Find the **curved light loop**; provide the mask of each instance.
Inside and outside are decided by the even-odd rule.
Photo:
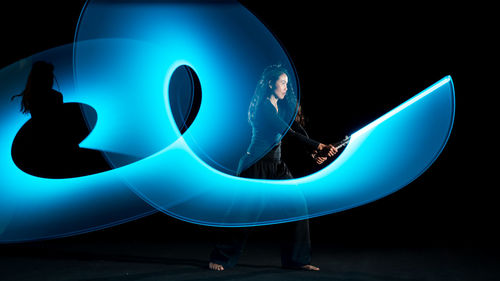
[[[121,174],[134,190],[145,200],[163,212],[183,220],[204,225],[221,226],[252,226],[278,223],[323,215],[349,209],[376,200],[394,192],[407,185],[425,171],[439,155],[444,147],[450,134],[454,118],[454,90],[451,77],[447,76],[419,94],[352,135],[349,144],[335,161],[317,173],[301,178],[290,180],[260,180],[239,178],[222,173],[208,166],[191,151],[182,138],[158,154],[123,169]],[[194,176],[179,177],[179,166],[183,167],[182,174]]]
[[[247,150],[251,136],[251,128],[248,122],[248,108],[263,70],[269,65],[280,63],[289,71],[287,96],[298,95],[296,74],[293,65],[285,51],[269,30],[252,14],[237,1],[217,1],[213,2],[195,1],[133,1],[117,2],[90,0],[80,19],[78,32],[75,37],[74,68],[78,89],[86,93],[97,92],[101,94],[87,97],[83,102],[95,107],[101,119],[89,137],[82,143],[83,147],[132,155],[140,159],[150,156],[166,147],[180,136],[172,114],[168,97],[168,86],[173,72],[183,64],[195,70],[201,84],[201,105],[195,120],[183,136],[190,148],[207,164],[229,174],[235,174],[241,157]],[[292,111],[284,120],[288,124],[292,123],[298,98],[293,98]],[[271,144],[255,157],[255,161],[272,148],[275,139],[267,141]],[[87,40],[100,40],[100,44],[86,45]],[[110,161],[115,162],[112,155]]]
[[[205,225],[237,227],[271,224],[308,218],[345,210],[379,199],[407,185],[425,171],[441,153],[451,132],[454,119],[455,101],[452,78],[448,76],[352,135],[348,146],[336,160],[321,171],[306,177],[290,180],[263,180],[238,178],[231,174],[248,138],[248,132],[238,131],[221,147],[220,142],[227,134],[222,130],[214,132],[213,126],[219,125],[223,128],[237,128],[246,116],[226,120],[228,115],[246,113],[249,94],[242,98],[232,90],[240,85],[245,92],[253,91],[263,65],[279,57],[293,70],[293,66],[279,44],[261,23],[252,32],[265,35],[261,43],[274,49],[272,58],[253,57],[231,52],[234,45],[224,47],[224,41],[212,42],[214,46],[201,46],[188,42],[177,45],[158,35],[169,28],[167,22],[177,17],[164,17],[164,21],[149,21],[154,18],[144,11],[154,11],[158,17],[180,2],[173,1],[159,9],[150,3],[134,8],[110,4],[106,1],[91,1],[82,17],[74,46],[62,46],[39,54],[0,70],[0,94],[5,102],[0,102],[0,170],[4,183],[0,189],[0,242],[23,241],[70,235],[98,229],[140,217],[159,210],[182,220]],[[115,169],[98,174],[68,179],[45,179],[26,174],[17,168],[12,160],[10,148],[17,132],[29,118],[19,113],[18,104],[6,102],[9,97],[22,91],[32,60],[50,60],[55,66],[56,75],[66,102],[86,103],[97,111],[98,124],[81,146],[106,152]],[[184,135],[180,136],[170,111],[166,90],[173,70],[182,65],[188,65],[199,75],[203,97],[198,116]],[[229,32],[217,17],[217,10],[204,8],[190,11],[184,5],[183,12],[196,12],[201,22],[185,21],[185,27],[195,31],[201,23],[214,23],[220,33]],[[111,6],[117,9],[111,17],[119,27],[108,26],[96,31],[87,17],[108,11]],[[223,1],[227,14],[253,22],[246,27],[248,32],[257,20],[243,8],[230,1]],[[209,42],[214,39],[209,32],[199,31],[197,35]],[[124,19],[135,9],[138,17],[129,22]],[[179,31],[176,38],[183,39],[182,24],[171,29]],[[129,155],[128,160],[114,158],[115,153]],[[230,32],[227,39],[240,40]],[[138,25],[143,19],[151,28]],[[226,61],[220,59],[229,56]]]
[[[84,177],[61,179],[50,179],[37,177],[26,173],[19,169],[13,161],[11,153],[11,147],[18,131],[31,117],[20,112],[19,100],[10,101],[11,96],[20,93],[24,88],[32,63],[39,60],[50,61],[54,66],[54,73],[60,86],[55,88],[62,93],[65,103],[81,103],[86,93],[75,91],[72,72],[72,56],[73,46],[70,44],[51,49],[19,61],[0,70],[0,119],[0,174],[2,181],[0,188],[0,242],[14,242],[44,239],[73,235],[100,229],[122,223],[154,213],[155,209],[136,196],[119,177],[116,170]]]

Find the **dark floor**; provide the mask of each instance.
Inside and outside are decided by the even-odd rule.
[[[279,249],[276,244],[263,241],[249,241],[246,249],[237,267],[223,272],[212,272],[207,269],[207,257],[212,245],[206,242],[189,242],[176,243],[167,241],[163,243],[132,240],[110,241],[93,241],[65,239],[41,242],[9,245],[0,245],[0,281],[43,280],[55,281],[60,280],[100,281],[123,280],[300,280],[357,280],[361,281],[426,280],[450,281],[455,280],[468,280],[475,281],[500,280],[500,264],[495,251],[486,249],[406,248],[357,248],[343,247],[326,244],[314,244],[313,263],[322,269],[318,272],[306,272],[280,269]]]

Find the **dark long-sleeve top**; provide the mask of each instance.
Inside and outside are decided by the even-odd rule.
[[[252,137],[251,142],[247,151],[247,167],[242,168],[246,168],[260,159],[265,159],[277,161],[281,161],[281,141],[283,134],[287,134],[286,138],[292,138],[301,143],[302,143],[305,148],[312,151],[318,147],[319,143],[296,131],[289,127],[288,123],[282,120],[275,108],[269,101],[264,101],[258,108],[252,123]]]
[[[288,134],[283,138],[282,145],[281,143],[283,153],[282,156],[282,160],[285,162],[291,173],[295,178],[302,177],[313,173],[321,168],[321,166],[316,164],[311,154],[312,154],[315,149],[307,149],[304,144],[299,141],[295,138],[289,138]],[[309,137],[307,132],[303,126],[298,122],[294,121],[291,126],[294,131],[303,135]]]

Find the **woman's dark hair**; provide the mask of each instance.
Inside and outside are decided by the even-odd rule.
[[[303,112],[302,106],[300,104],[298,107],[297,113],[295,119],[295,121],[299,123],[301,126],[305,127],[307,119],[306,118]]]
[[[20,111],[25,114],[30,113],[32,103],[35,92],[47,91],[53,88],[54,73],[53,75],[54,66],[50,63],[42,61],[37,61],[33,63],[32,68],[28,77],[25,88],[21,93],[12,97],[11,100],[15,99],[17,97],[22,97],[21,103],[21,107]]]
[[[292,79],[287,69],[280,64],[274,64],[265,68],[259,80],[248,110],[248,120],[250,124],[252,124],[259,106],[269,97],[273,94],[273,89],[269,88],[269,84],[274,85],[282,74],[286,74],[289,79]],[[287,93],[284,99],[279,102],[279,113],[281,118],[286,121],[288,120],[292,120],[297,110],[298,99],[289,80],[287,87]]]

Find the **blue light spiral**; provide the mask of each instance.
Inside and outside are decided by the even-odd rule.
[[[250,138],[245,115],[260,72],[266,65],[279,61],[292,70],[291,84],[298,91],[297,80],[292,63],[278,41],[255,17],[236,1],[180,3],[176,1],[123,1],[116,3],[108,1],[89,1],[81,16],[74,44],[58,47],[27,58],[0,70],[0,95],[4,98],[0,105],[0,170],[4,183],[0,189],[0,242],[22,241],[57,237],[90,231],[138,218],[159,210],[182,220],[205,225],[235,227],[271,224],[318,216],[349,209],[381,198],[405,186],[425,171],[441,153],[451,132],[454,120],[455,100],[452,79],[448,76],[352,135],[348,146],[334,162],[315,174],[294,180],[263,180],[239,178],[233,175],[239,158],[245,150]],[[8,102],[9,97],[22,91],[32,61],[50,60],[54,65],[60,88],[67,102],[76,102],[90,105],[97,113],[98,119],[95,129],[79,146],[103,151],[116,169],[100,173],[77,178],[47,179],[25,174],[13,163],[10,149],[16,134],[29,118],[21,114],[17,103]],[[191,67],[199,77],[203,96],[199,112],[191,127],[181,136],[173,118],[168,99],[169,80],[173,72],[182,64]],[[135,160],[123,164],[115,155],[126,155]]]

